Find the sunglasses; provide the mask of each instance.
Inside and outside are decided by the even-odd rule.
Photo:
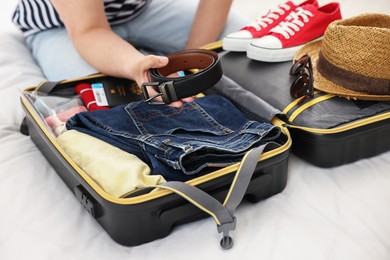
[[[309,55],[305,54],[294,63],[290,70],[290,76],[297,76],[290,88],[290,94],[293,98],[310,97],[314,97],[313,77],[313,73],[311,59]]]

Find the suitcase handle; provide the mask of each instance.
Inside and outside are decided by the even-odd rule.
[[[224,202],[221,203],[213,197],[205,192],[193,186],[183,182],[174,181],[152,186],[155,187],[169,190],[177,194],[214,218],[217,225],[217,229],[219,233],[222,233],[223,237],[220,244],[223,249],[230,249],[233,245],[233,239],[229,236],[229,232],[235,229],[237,221],[234,212],[237,207],[243,198],[260,157],[267,145],[276,143],[271,142],[248,151],[243,158],[235,175]]]

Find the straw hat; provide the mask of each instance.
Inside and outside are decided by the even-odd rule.
[[[330,24],[325,32],[323,39],[312,42],[305,45],[295,54],[295,60],[307,53],[311,57],[313,66],[314,88],[326,92],[351,99],[383,101],[390,100],[390,16],[382,14],[363,14],[348,19],[340,20],[334,22]]]

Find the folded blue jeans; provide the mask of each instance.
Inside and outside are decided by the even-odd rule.
[[[216,167],[224,167],[239,162],[247,151],[279,137],[280,133],[280,128],[268,123],[249,120],[228,100],[221,96],[211,95],[202,98],[198,98],[195,102],[185,103],[182,108],[176,108],[165,105],[159,106],[152,106],[142,101],[119,106],[106,110],[79,113],[67,121],[66,129],[74,129],[84,133],[92,135],[121,149],[137,156],[151,167],[153,174],[161,174],[168,180],[184,181],[207,172]]]

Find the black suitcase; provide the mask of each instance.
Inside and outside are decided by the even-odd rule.
[[[74,95],[74,86],[80,82],[86,82],[90,83],[104,81],[125,86],[132,84],[129,80],[114,78],[99,74],[82,78],[57,82],[44,82],[40,85],[27,88],[21,96],[21,102],[26,115],[21,131],[28,134],[75,196],[91,215],[117,243],[128,246],[134,246],[167,236],[176,225],[194,221],[212,214],[218,225],[219,231],[224,233],[221,245],[225,248],[231,247],[232,242],[227,233],[235,228],[235,218],[233,212],[239,201],[231,208],[227,210],[225,206],[218,205],[219,208],[208,211],[207,205],[194,205],[188,196],[179,196],[177,191],[162,189],[150,193],[150,189],[143,189],[132,193],[128,196],[118,198],[106,193],[96,182],[78,167],[61,148],[29,98],[30,93],[35,94],[49,85],[54,90],[50,95]],[[257,202],[280,192],[284,189],[287,180],[288,160],[290,153],[291,139],[288,131],[276,117],[272,123],[281,127],[282,133],[277,141],[278,145],[267,147],[261,157],[257,154],[251,155],[256,162],[248,167],[253,169],[253,175],[245,192],[245,197],[248,201]],[[244,165],[235,164],[185,182],[190,186],[203,191],[211,196],[204,195],[209,201],[214,198],[220,203],[227,198],[231,192],[232,182],[236,182],[239,177],[238,173]],[[218,214],[213,214],[217,210],[228,212],[230,220],[224,220],[226,225],[223,229]]]
[[[390,150],[390,102],[380,101],[366,101],[350,100],[316,90],[313,98],[307,98],[302,102],[291,97],[289,92],[291,84],[295,78],[288,75],[293,62],[268,63],[252,60],[246,57],[245,53],[233,52],[222,52],[221,57],[224,74],[240,86],[235,89],[228,89],[220,87],[213,88],[215,92],[235,100],[237,106],[245,105],[255,113],[253,104],[259,102],[258,98],[279,111],[278,118],[284,121],[291,135],[293,141],[292,152],[301,158],[319,167],[332,167],[356,161],[363,158],[371,157]],[[221,43],[214,43],[215,47],[221,46]]]

